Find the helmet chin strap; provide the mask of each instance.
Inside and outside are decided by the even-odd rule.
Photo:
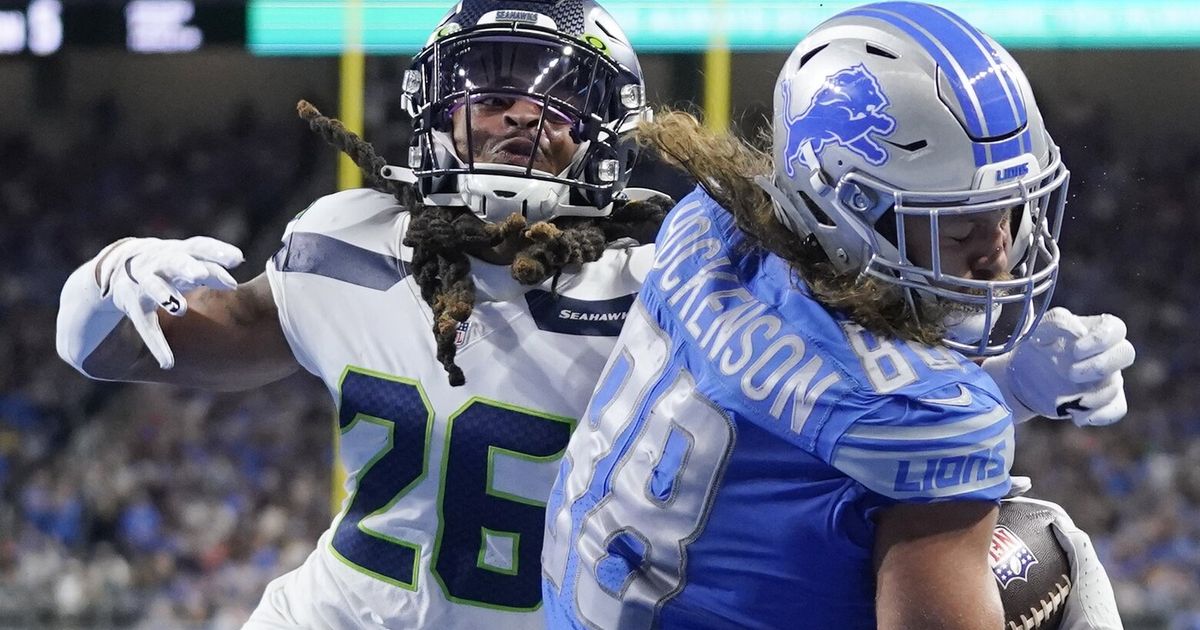
[[[552,218],[560,205],[567,200],[569,193],[568,185],[527,178],[523,177],[527,172],[526,167],[504,164],[488,164],[488,170],[509,171],[512,175],[494,173],[482,174],[463,174],[458,176],[459,192],[455,195],[481,219],[494,223],[502,221],[509,216],[518,213],[535,222]],[[533,170],[536,175],[551,176],[546,172]]]
[[[489,175],[472,175],[466,184],[476,183],[483,185],[484,193],[474,193],[464,185],[465,192],[445,193],[434,193],[425,198],[426,204],[443,206],[466,206],[482,219],[491,222],[498,222],[512,214],[521,213],[533,222],[551,219],[558,216],[604,217],[610,215],[612,204],[602,208],[572,205],[566,202],[569,197],[568,185],[529,179],[518,176]],[[386,179],[415,185],[419,181],[411,168],[393,165],[381,167],[380,176]],[[529,195],[506,198],[487,193],[499,187],[508,188],[515,185],[519,187],[540,184]],[[663,194],[645,189],[626,189],[626,198],[641,199]],[[490,167],[511,168],[523,174],[526,168],[497,164]],[[490,182],[483,178],[490,178],[497,181]],[[531,198],[539,202],[529,204]]]
[[[952,310],[943,316],[943,324],[945,328],[945,340],[971,346],[977,346],[985,339],[990,336],[999,319],[1003,306],[999,304],[991,304],[991,324],[988,325],[988,315],[983,308],[967,311],[959,309]]]
[[[522,166],[499,163],[485,163],[488,173],[464,173],[457,175],[457,192],[434,193],[427,196],[430,203],[443,206],[466,206],[480,219],[497,224],[513,214],[521,214],[531,222],[547,221],[560,216],[604,217],[611,212],[611,204],[600,208],[570,205],[571,189],[568,183],[529,178],[528,173],[544,177],[557,177],[552,173]],[[448,135],[443,132],[434,132],[435,152],[459,168],[467,168],[458,156]],[[562,178],[572,167],[574,161],[556,176]],[[586,142],[576,152],[576,162],[586,147]]]

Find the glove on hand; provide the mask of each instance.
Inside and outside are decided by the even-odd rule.
[[[1078,426],[1104,426],[1120,420],[1127,411],[1122,372],[1135,360],[1135,349],[1126,338],[1127,327],[1119,317],[1109,314],[1079,317],[1061,306],[1047,312],[1032,335],[1008,353],[985,360],[982,366],[995,381],[1019,423],[1036,416],[1070,420]]]
[[[111,298],[113,305],[127,316],[163,370],[174,367],[174,357],[160,326],[156,312],[159,307],[177,317],[187,313],[188,305],[182,293],[201,286],[222,290],[234,290],[238,284],[226,269],[239,265],[245,257],[237,247],[212,238],[199,236],[183,240],[165,240],[154,238],[136,238],[119,241],[98,257],[98,276],[101,298]]]
[[[1118,611],[1111,583],[1100,561],[1088,534],[1079,529],[1068,514],[1057,504],[1047,501],[1022,497],[1003,500],[1033,504],[1052,513],[1051,528],[1059,544],[1066,553],[1071,569],[1071,591],[1067,597],[1063,619],[1058,627],[1062,630],[1122,630],[1123,626]]]

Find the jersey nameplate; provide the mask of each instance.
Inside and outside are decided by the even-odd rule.
[[[720,239],[714,235],[716,228],[704,212],[702,204],[697,203],[692,207],[681,207],[676,213],[666,241],[660,245],[647,284],[658,288],[664,306],[674,313],[680,331],[691,336],[696,346],[722,375],[749,400],[763,405],[767,416],[783,423],[785,428],[797,434],[801,432],[822,394],[840,380],[839,372],[827,364],[815,349],[809,347],[804,339],[788,330],[784,322],[770,306],[760,301],[745,288]]]

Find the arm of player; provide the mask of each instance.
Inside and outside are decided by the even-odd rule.
[[[877,517],[875,549],[877,628],[891,630],[996,630],[1004,626],[1004,614],[995,580],[988,564],[988,551],[998,513],[997,504],[987,501],[948,501],[922,504],[898,504],[882,511]]]
[[[242,255],[237,248],[213,239],[197,237],[183,241],[151,239],[124,239],[108,247],[71,275],[61,294],[56,344],[61,357],[85,375],[104,380],[164,382],[223,390],[247,389],[277,380],[295,371],[299,367],[284,337],[265,273],[239,287],[225,269],[241,263]]]
[[[982,366],[998,386],[1018,423],[1037,416],[1070,420],[1078,426],[1104,426],[1120,420],[1127,410],[1122,371],[1134,363],[1136,352],[1126,337],[1126,324],[1115,315],[1077,316],[1064,308],[1056,307],[1045,314],[1034,333],[1011,352],[983,361]]]

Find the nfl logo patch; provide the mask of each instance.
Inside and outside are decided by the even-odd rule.
[[[1016,580],[1028,580],[1029,569],[1039,561],[1024,541],[1005,526],[999,525],[994,528],[993,536],[989,551],[989,563],[997,580],[1002,588],[1006,588],[1012,582]]]
[[[455,343],[456,347],[461,347],[467,342],[470,326],[470,322],[459,322],[456,329]]]

